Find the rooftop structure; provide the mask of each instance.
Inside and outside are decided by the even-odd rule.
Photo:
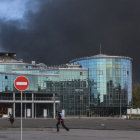
[[[103,54],[99,54],[97,55],[86,57],[77,58],[70,61],[71,63],[75,61],[82,60],[91,59],[104,58],[121,58],[119,59],[123,58],[121,59],[127,59],[132,60],[132,58],[124,56],[114,56]]]

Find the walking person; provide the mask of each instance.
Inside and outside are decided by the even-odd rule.
[[[9,114],[9,120],[11,124],[11,126],[13,126],[14,120],[14,118],[12,114]]]
[[[58,121],[56,125],[57,129],[57,132],[59,132],[59,128],[60,122],[63,127],[63,129],[64,127],[66,131],[69,131],[69,128],[66,127],[64,123],[64,118],[62,116],[61,112],[57,111],[56,110],[57,118]]]

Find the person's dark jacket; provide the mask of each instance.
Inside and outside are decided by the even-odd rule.
[[[59,112],[57,115],[57,119],[58,121],[62,121],[63,120],[61,114]]]

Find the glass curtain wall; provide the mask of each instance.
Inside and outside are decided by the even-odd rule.
[[[14,80],[19,76],[23,75],[27,77],[29,79],[30,85],[26,92],[35,93],[39,93],[40,97],[42,96],[42,93],[48,94],[55,94],[57,98],[61,99],[60,100],[60,104],[56,108],[60,110],[64,109],[66,113],[66,115],[82,115],[80,116],[86,115],[86,111],[89,106],[89,94],[88,89],[89,91],[88,84],[88,70],[79,69],[73,70],[75,69],[59,69],[57,73],[53,74],[41,75],[42,74],[38,75],[29,74],[29,70],[25,72],[27,72],[27,75],[26,73],[16,74],[15,72],[10,74],[8,73],[1,72],[0,75],[1,84],[0,85],[0,92],[3,93],[8,92],[6,93],[15,92],[19,92],[15,89],[14,84]],[[3,95],[5,96],[1,96],[2,100],[4,98],[11,98],[13,97],[8,94]]]
[[[97,58],[93,59],[78,60],[72,63],[76,64],[80,64],[83,68],[88,68],[89,70],[89,83],[91,98],[91,106],[94,107],[119,107],[121,103],[122,108],[123,107],[126,107],[130,105],[131,105],[131,101],[132,97],[131,92],[132,94],[131,88],[132,90],[131,84],[132,86],[132,71],[131,60],[127,59],[115,58]]]

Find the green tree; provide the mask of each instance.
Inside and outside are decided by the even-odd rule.
[[[133,88],[132,100],[133,108],[140,108],[140,84],[136,84],[138,85],[134,85]]]

